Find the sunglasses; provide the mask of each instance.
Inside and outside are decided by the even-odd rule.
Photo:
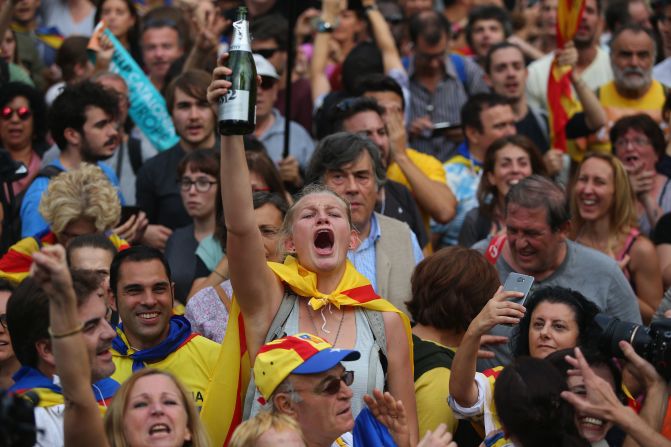
[[[274,87],[278,80],[272,77],[265,76],[261,76],[261,82],[260,87],[265,90],[268,90]]]
[[[345,371],[342,376],[338,377],[333,376],[329,376],[321,382],[319,386],[314,390],[316,394],[329,395],[333,395],[337,394],[340,390],[341,385],[341,381],[345,383],[348,386],[352,385],[354,377],[354,371]]]
[[[20,120],[25,121],[29,119],[32,115],[32,111],[27,107],[23,106],[15,109],[8,106],[5,106],[0,113],[0,118],[7,120],[11,119],[15,112]]]
[[[270,59],[276,52],[281,50],[278,48],[268,48],[266,49],[260,49],[254,50],[254,53],[258,54],[262,56],[266,59]]]

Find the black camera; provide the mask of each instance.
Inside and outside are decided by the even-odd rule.
[[[31,447],[35,445],[37,437],[37,432],[33,410],[35,403],[39,401],[39,397],[34,392],[29,392],[22,396],[10,393],[0,390],[0,447]]]
[[[671,379],[671,319],[665,318],[655,321],[648,327],[642,326],[635,323],[621,321],[601,313],[595,316],[594,321],[601,331],[598,342],[600,347],[607,353],[615,357],[624,358],[624,354],[619,347],[618,343],[622,340],[629,342],[637,353],[655,367],[659,374],[668,381]]]

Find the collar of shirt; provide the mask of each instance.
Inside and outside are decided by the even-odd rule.
[[[472,158],[469,147],[468,142],[464,141],[459,145],[457,149],[456,154],[461,156],[469,161],[471,166],[476,169],[481,169],[483,164],[480,162]]]
[[[374,212],[371,217],[370,230],[368,237],[366,239],[362,240],[360,245],[354,251],[354,253],[358,253],[363,251],[373,246],[374,246],[375,242],[380,238],[381,234],[379,225],[376,217]]]
[[[455,68],[450,57],[450,55],[447,51],[444,57],[443,62],[444,66],[447,77],[455,79],[459,79]],[[408,68],[408,78],[412,80],[415,74],[414,72],[415,66],[415,56],[411,56]]]
[[[285,129],[285,118],[281,114],[278,109],[273,107],[272,112],[273,118],[274,116],[274,121],[270,128],[259,138],[267,138],[272,135],[277,134],[283,134]]]

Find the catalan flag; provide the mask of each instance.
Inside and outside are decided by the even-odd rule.
[[[242,421],[243,409],[245,394],[249,384],[252,364],[247,351],[243,318],[235,295],[232,301],[228,325],[215,371],[209,386],[201,414],[201,418],[210,437],[213,446],[227,446],[234,430]],[[351,262],[347,261],[345,272],[336,290],[330,294],[323,294],[317,290],[317,275],[303,268],[294,257],[288,256],[283,264],[270,262],[267,264],[280,279],[284,282],[300,297],[309,297],[308,305],[316,310],[328,304],[339,306],[354,306],[382,312],[395,312],[401,317],[408,337],[410,353],[412,357],[412,336],[408,318],[391,304],[376,294],[369,281],[355,269]]]
[[[556,56],[551,65],[547,91],[549,110],[552,147],[567,151],[567,144],[565,130],[566,125],[571,116],[581,108],[573,97],[569,76],[571,68],[559,67]],[[559,0],[557,10],[557,48],[563,48],[565,44],[573,39],[577,31],[583,12],[585,0]]]
[[[57,243],[56,235],[49,230],[46,230],[33,237],[24,238],[9,248],[8,252],[0,259],[0,278],[3,278],[16,285],[22,282],[29,274],[32,263],[32,255],[46,245],[53,245]],[[110,240],[119,251],[125,250],[129,247],[128,243],[111,232],[108,236]]]

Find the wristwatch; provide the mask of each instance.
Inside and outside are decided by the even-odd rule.
[[[331,23],[320,19],[317,23],[316,27],[316,31],[319,33],[332,33],[335,27],[334,24]]]

